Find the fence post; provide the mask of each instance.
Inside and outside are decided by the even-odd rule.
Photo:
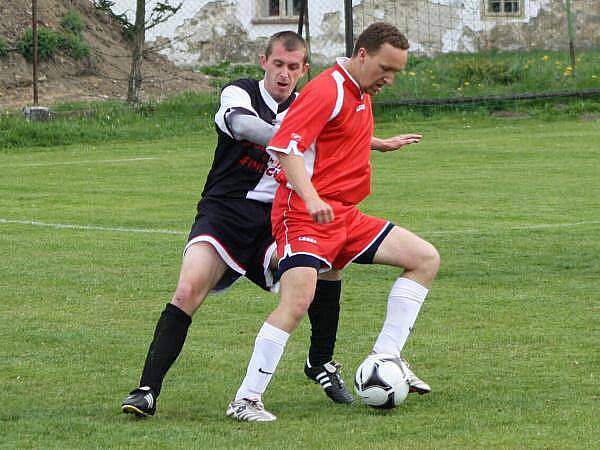
[[[344,16],[345,26],[345,36],[346,56],[351,57],[353,50],[354,43],[353,34],[353,21],[352,0],[344,0],[344,10],[345,18]]]
[[[38,106],[38,77],[37,73],[38,59],[38,44],[37,21],[37,0],[32,0],[32,28],[33,50],[33,100],[34,106]]]
[[[569,49],[570,59],[572,70],[572,76],[575,77],[575,67],[576,63],[574,41],[574,35],[573,18],[571,6],[571,0],[566,0],[565,2],[568,31]]]
[[[297,30],[298,35],[302,36],[303,32],[304,19],[305,15],[307,0],[301,0],[299,13],[298,24],[298,32]]]

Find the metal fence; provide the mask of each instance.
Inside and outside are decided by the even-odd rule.
[[[525,98],[546,97],[554,95],[597,95],[600,87],[600,1],[592,0],[184,0],[181,8],[172,18],[147,31],[149,57],[157,51],[179,66],[195,69],[223,63],[240,64],[256,64],[269,36],[275,32],[287,29],[297,30],[301,20],[303,33],[310,45],[310,56],[313,67],[331,64],[334,58],[348,53],[356,36],[367,26],[376,21],[387,21],[396,25],[410,38],[411,54],[408,68],[388,97],[380,98],[383,102],[426,103],[482,101],[500,97]],[[118,17],[133,22],[136,0],[36,0],[46,8],[36,17],[41,24],[54,12],[50,7],[57,3],[65,10],[71,7],[82,9],[92,3],[107,5],[112,9],[112,17],[101,14],[88,18],[87,30],[103,37],[104,26]],[[92,48],[92,62],[86,70],[117,85],[126,81],[128,74],[126,62],[130,54],[126,48],[113,49],[105,46]],[[144,74],[155,86],[165,86],[186,76],[166,69]],[[31,16],[23,15],[22,29],[31,25]],[[146,9],[150,12],[159,0],[147,0]],[[160,91],[163,96],[177,90],[166,87]],[[55,61],[49,61],[44,69],[49,74]],[[307,12],[300,21],[302,7]],[[93,61],[104,63],[103,69]],[[34,0],[6,0],[25,2]]]

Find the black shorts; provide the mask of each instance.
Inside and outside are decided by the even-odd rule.
[[[198,242],[206,242],[212,245],[229,268],[213,290],[218,291],[228,288],[241,276],[245,276],[262,289],[269,290],[273,287],[273,278],[269,269],[270,259],[275,252],[276,246],[271,233],[271,223],[270,218],[271,204],[247,199],[226,199],[204,198],[198,203],[195,221],[192,227],[184,253],[191,246]]]

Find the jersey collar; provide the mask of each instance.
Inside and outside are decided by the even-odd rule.
[[[346,78],[352,82],[352,85],[350,85],[351,90],[358,96],[356,97],[362,98],[364,94],[360,88],[359,84],[356,81],[350,74],[345,67],[345,65],[350,59],[346,57],[337,57],[336,60],[337,65],[341,70],[343,74]]]
[[[281,103],[277,103],[271,96],[264,86],[264,79],[259,81],[259,87],[261,95],[265,103],[276,116],[280,111],[287,109],[293,100],[296,96],[296,93],[294,92],[285,100]]]

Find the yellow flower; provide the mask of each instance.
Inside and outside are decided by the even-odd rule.
[[[408,73],[410,77],[411,76],[415,76],[416,74],[416,73],[411,71],[411,72]]]
[[[593,79],[597,79],[600,78],[596,75],[592,75],[591,79],[592,78]]]
[[[544,60],[542,61],[547,61],[551,58],[547,55],[544,55],[542,59]]]
[[[471,85],[470,84],[470,82],[468,81],[464,81],[464,85],[467,86]]]

